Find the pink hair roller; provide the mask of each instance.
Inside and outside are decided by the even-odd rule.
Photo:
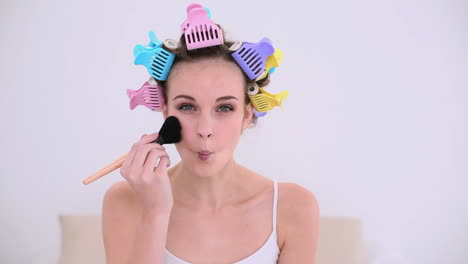
[[[210,19],[209,19],[207,10],[201,7],[193,7],[189,6],[188,9],[189,12],[187,20],[182,24],[182,30],[186,26],[184,33],[185,41],[188,50],[196,49],[224,44],[223,35],[221,29]]]
[[[161,111],[163,108],[165,103],[162,88],[156,83],[151,81],[145,82],[141,88],[135,91],[127,88],[127,94],[130,100],[130,109],[133,110],[136,106],[141,105],[145,106],[150,109],[156,111]]]
[[[187,8],[187,19],[182,23],[181,28],[182,33],[184,33],[188,27],[189,25],[189,18],[191,10],[195,8],[203,8],[203,6],[199,4],[193,3],[194,4],[190,4]]]

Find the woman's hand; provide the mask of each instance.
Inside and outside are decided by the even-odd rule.
[[[173,200],[172,189],[166,169],[170,166],[170,159],[163,146],[156,143],[150,143],[158,138],[158,133],[147,135],[143,135],[139,141],[133,145],[124,162],[120,170],[120,174],[124,177],[135,192],[137,196],[141,201],[143,206],[143,210],[149,210],[159,214],[170,214],[173,206]]]

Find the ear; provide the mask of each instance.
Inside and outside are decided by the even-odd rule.
[[[252,103],[250,103],[245,106],[245,108],[243,121],[242,128],[242,132],[247,128],[251,121],[252,120],[254,107],[253,107]]]

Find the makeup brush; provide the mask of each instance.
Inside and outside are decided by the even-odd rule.
[[[177,143],[181,141],[181,126],[179,120],[175,116],[171,116],[166,119],[159,132],[158,138],[150,143],[157,143],[161,145],[168,144]],[[88,184],[121,167],[124,161],[128,154],[129,153],[125,154],[94,174],[83,180],[83,184],[87,185]]]

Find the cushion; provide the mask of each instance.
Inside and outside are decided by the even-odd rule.
[[[61,226],[61,253],[59,259],[59,264],[105,264],[105,258],[102,235],[101,220],[101,215],[60,215],[59,219]]]
[[[317,264],[362,264],[366,263],[364,256],[364,248],[362,236],[362,230],[361,221],[358,219],[350,218],[328,217],[323,217],[320,219],[319,242],[317,253]]]

